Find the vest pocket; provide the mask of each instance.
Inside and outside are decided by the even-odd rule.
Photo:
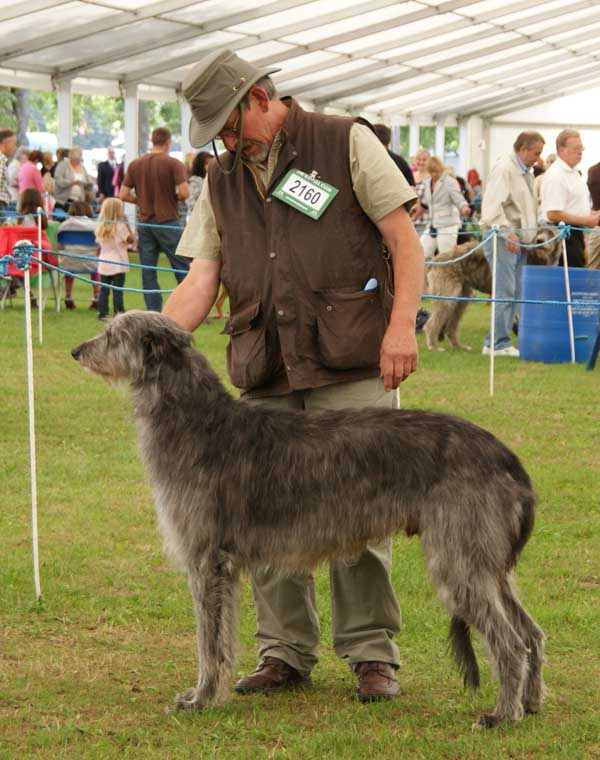
[[[260,314],[260,301],[242,310],[232,314],[223,331],[230,339],[226,352],[227,368],[232,384],[236,387],[244,390],[259,387],[272,375],[272,364],[268,356],[266,338],[266,326],[262,324],[257,326]]]
[[[385,330],[385,320],[381,304],[378,289],[374,290],[349,292],[329,290],[320,292],[317,308],[317,324],[319,353],[324,366],[334,369],[351,369],[379,365],[380,347]]]

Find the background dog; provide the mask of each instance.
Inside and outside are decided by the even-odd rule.
[[[450,297],[470,298],[475,290],[491,295],[492,283],[490,268],[481,248],[469,256],[453,264],[442,266],[429,266],[427,275],[428,291],[431,295]],[[427,348],[431,350],[444,350],[438,345],[445,335],[452,347],[470,350],[470,347],[460,344],[458,337],[458,330],[460,322],[468,305],[467,301],[431,300],[431,315],[424,328]],[[556,236],[552,230],[540,229],[537,234],[535,243],[545,243],[543,247],[527,250],[527,264],[556,266],[561,253],[561,239],[551,239]],[[448,261],[460,257],[477,246],[481,241],[472,240],[457,247],[449,253],[440,254],[433,260],[437,262]]]
[[[108,379],[129,381],[144,463],[154,491],[158,520],[169,553],[187,573],[196,613],[199,671],[196,686],[176,698],[178,708],[197,709],[224,698],[233,674],[240,573],[268,566],[306,572],[322,561],[357,556],[366,545],[400,531],[420,535],[428,572],[451,616],[450,644],[465,683],[477,689],[480,674],[470,638],[471,625],[482,633],[499,676],[500,690],[494,713],[482,715],[476,725],[485,728],[539,710],[543,695],[542,666],[543,633],[517,600],[510,574],[533,528],[535,498],[529,478],[516,456],[490,433],[466,421],[446,415],[416,411],[377,409],[306,412],[274,410],[233,400],[203,357],[191,347],[192,336],[160,313],[135,311],[117,316],[101,335],[76,347],[71,354],[84,367]]]

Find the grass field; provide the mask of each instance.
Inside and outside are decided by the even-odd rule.
[[[403,611],[401,696],[390,703],[361,706],[351,698],[354,682],[347,666],[332,655],[326,572],[318,572],[317,585],[322,624],[321,658],[311,691],[274,697],[233,697],[227,705],[197,714],[164,713],[176,692],[194,684],[196,663],[191,603],[185,581],[164,560],[156,530],[150,492],[139,463],[127,392],[81,372],[68,350],[100,329],[95,314],[86,310],[90,287],[77,283],[77,312],[45,313],[45,344],[34,346],[42,605],[34,603],[31,557],[23,300],[0,313],[2,419],[0,483],[3,497],[0,518],[0,760],[51,758],[174,760],[213,758],[228,760],[350,758],[359,760],[515,758],[583,760],[600,757],[600,460],[598,410],[600,371],[588,372],[582,367],[540,365],[498,358],[495,398],[488,395],[488,362],[479,352],[490,313],[485,305],[473,305],[467,312],[462,336],[475,350],[471,353],[422,353],[420,370],[403,386],[402,405],[458,413],[492,430],[522,457],[539,494],[536,528],[516,573],[524,602],[547,634],[546,679],[550,694],[541,714],[516,725],[480,735],[469,730],[474,717],[493,704],[497,687],[487,663],[482,663],[482,690],[475,696],[464,692],[446,652],[447,619],[424,576],[419,541],[398,537],[394,552],[394,580]],[[242,674],[255,666],[253,604],[245,584],[237,673]],[[221,323],[211,322],[197,329],[196,342],[223,377],[225,341]],[[141,297],[126,293],[126,307],[141,306]],[[163,275],[165,286],[171,287],[172,276]]]

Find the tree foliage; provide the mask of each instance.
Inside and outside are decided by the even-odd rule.
[[[73,129],[72,144],[85,148],[98,148],[110,145],[124,125],[124,98],[93,95],[73,94]],[[159,102],[151,101],[140,101],[140,153],[146,150],[151,131],[158,126],[167,126],[173,134],[173,148],[178,150],[181,138],[181,117],[179,103],[175,101]],[[57,101],[55,92],[32,90],[28,92],[29,114],[28,122],[24,131],[33,131],[57,133]],[[17,130],[16,99],[15,91],[7,87],[0,87],[0,126]]]

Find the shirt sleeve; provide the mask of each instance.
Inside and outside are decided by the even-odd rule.
[[[509,227],[503,205],[509,198],[510,192],[508,172],[504,166],[499,162],[492,169],[483,195],[481,215],[481,223],[485,226]]]
[[[372,222],[376,223],[388,214],[400,207],[405,207],[408,211],[416,201],[417,196],[414,189],[407,181],[375,134],[366,126],[354,123],[350,132],[350,168],[352,179],[353,190],[362,209]]]
[[[177,165],[175,169],[175,183],[177,186],[189,181],[188,178],[186,169],[183,163],[175,159]]]
[[[122,182],[122,184],[130,188],[135,188],[135,182],[133,168],[133,161],[128,167]]]
[[[208,175],[203,184],[200,196],[191,213],[177,248],[177,255],[185,257],[219,261],[221,257],[221,244],[210,196],[209,180]]]
[[[460,211],[468,202],[465,198],[461,190],[458,181],[449,175],[447,178],[448,182],[448,190],[451,201],[456,208]]]

